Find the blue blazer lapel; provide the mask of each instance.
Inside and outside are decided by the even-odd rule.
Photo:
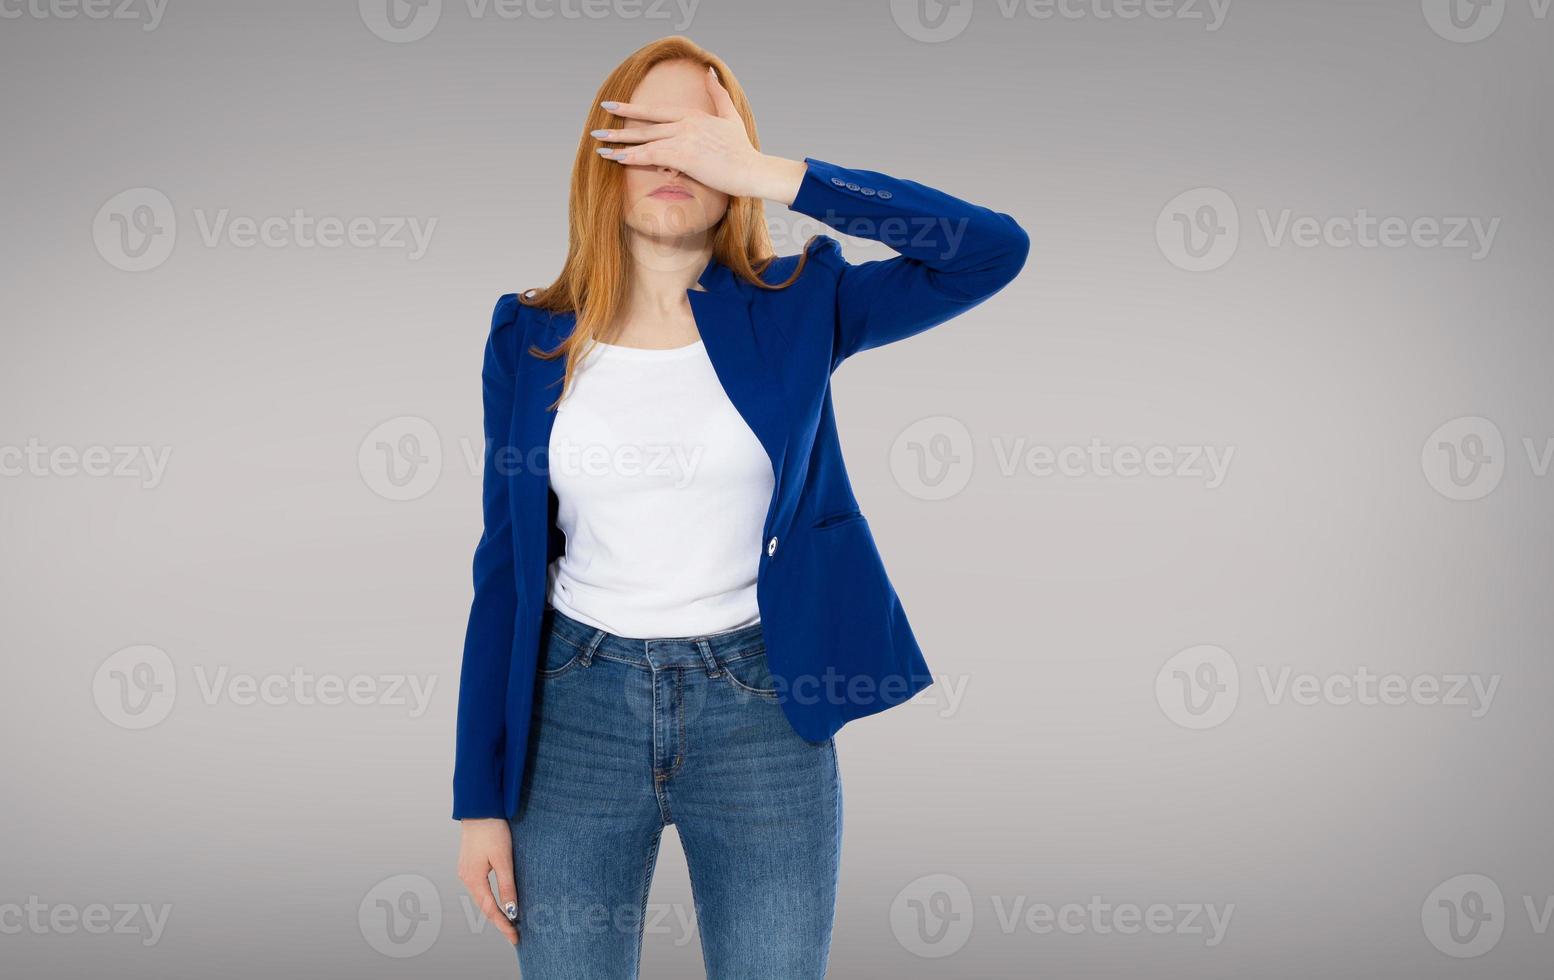
[[[789,434],[783,411],[781,379],[775,356],[767,356],[762,343],[773,343],[778,338],[758,336],[748,301],[731,282],[720,281],[724,275],[731,281],[732,275],[721,267],[704,277],[704,285],[710,279],[710,289],[688,293],[699,332],[724,391],[762,445],[770,459],[775,479],[780,487]]]

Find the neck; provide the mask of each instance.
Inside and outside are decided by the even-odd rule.
[[[698,288],[697,283],[712,254],[712,238],[707,234],[676,240],[652,239],[634,233],[627,244],[632,256],[633,272],[626,303],[630,308],[647,312],[668,313],[685,308],[687,290]]]

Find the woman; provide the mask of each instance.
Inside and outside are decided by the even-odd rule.
[[[485,355],[485,532],[474,556],[475,592],[461,673],[454,815],[463,825],[459,873],[488,917],[516,944],[526,980],[636,977],[649,886],[663,826],[675,824],[688,861],[708,977],[821,978],[826,970],[839,856],[841,793],[833,735],[844,723],[906,701],[931,679],[845,474],[828,388],[832,371],[850,354],[912,335],[968,309],[1006,285],[1024,265],[1029,239],[1013,219],[906,180],[762,154],[745,94],[719,58],[680,37],[641,48],[603,82],[573,167],[567,263],[551,286],[498,300]],[[892,260],[850,265],[830,237],[811,238],[802,255],[774,259],[762,214],[767,200],[900,252]]]

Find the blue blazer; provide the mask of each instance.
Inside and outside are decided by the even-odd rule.
[[[854,353],[911,336],[980,304],[1015,277],[1028,255],[1028,236],[1013,219],[911,181],[806,159],[807,171],[791,208],[848,235],[881,241],[900,254],[888,260],[849,264],[833,238],[820,236],[807,243],[808,264],[796,282],[782,290],[764,290],[744,282],[714,260],[688,296],[700,335],[724,389],[770,457],[776,485],[760,539],[757,597],[768,659],[786,716],[800,737],[821,742],[849,721],[902,703],[932,682],[929,672],[848,481],[833,413],[829,379],[839,364]],[[483,498],[484,532],[474,556],[474,595],[464,648],[459,697],[454,793],[454,818],[513,817],[519,808],[547,594],[547,565],[564,549],[545,463],[565,359],[544,360],[525,353],[534,345],[549,351],[569,335],[576,318],[523,305],[514,293],[497,301],[482,368],[486,448]],[[770,284],[786,280],[800,257],[774,260],[761,275]]]

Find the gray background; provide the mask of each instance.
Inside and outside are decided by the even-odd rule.
[[[512,975],[511,953],[491,930],[473,934],[454,867],[458,828],[447,818],[457,669],[478,520],[479,360],[495,296],[549,281],[562,259],[567,174],[583,112],[603,74],[640,43],[681,30],[727,58],[751,95],[766,150],[915,178],[1015,215],[1034,238],[1028,270],[1004,294],[949,326],[848,363],[834,383],[844,442],[860,498],[933,669],[965,694],[950,712],[941,691],[839,735],[847,809],[833,977],[1526,977],[1547,971],[1554,945],[1542,908],[1554,889],[1549,477],[1538,457],[1554,434],[1550,318],[1553,19],[1532,0],[1490,5],[1499,27],[1473,43],[1438,16],[1444,2],[1233,2],[1218,23],[1184,0],[1121,19],[1110,0],[1026,7],[703,0],[692,17],[618,2],[590,18],[535,0],[514,20],[449,0],[424,38],[388,41],[368,27],[381,3],[173,2],[158,22],[64,16],[43,6],[0,21],[4,304],[0,447],[144,446],[171,453],[160,481],[77,474],[66,460],[0,477],[5,832],[0,839],[0,975],[78,977]],[[429,248],[208,245],[199,223],[229,215],[436,219]],[[1295,246],[1262,231],[1287,208],[1296,216],[1500,219],[1492,248]],[[1499,678],[1491,706],[1280,701],[1260,680],[1285,668],[1324,679],[1358,673]],[[1226,478],[1006,471],[999,452],[1026,446],[1207,447],[1234,453]],[[178,232],[166,261],[140,272],[93,238],[104,203],[138,187],[166,194]],[[405,674],[434,684],[429,705],[312,703],[290,686],[253,705],[210,679],[302,672],[384,685]],[[1188,272],[1169,234],[1177,195],[1206,186],[1229,195],[1240,243],[1217,269]],[[1241,682],[1233,712],[1205,730],[1171,701],[1172,656],[1207,643],[1224,649]],[[1169,906],[1170,930],[1122,934],[1086,912],[1073,932],[1003,925],[998,909],[1092,901]],[[401,501],[370,450],[410,424],[442,471]],[[959,491],[943,500],[902,461],[938,433],[957,441]],[[647,937],[645,976],[700,975],[695,939],[673,927]],[[95,903],[167,907],[165,930],[73,928]],[[167,655],[147,664],[153,716],[121,709],[114,678],[143,644]],[[651,900],[684,915],[690,892],[670,835]],[[1482,899],[1491,921],[1453,940],[1440,917]],[[1489,461],[1458,493],[1443,442]],[[1177,909],[1235,907],[1218,943]],[[378,899],[414,912],[422,914],[388,941]],[[785,251],[806,234],[779,208],[770,217]]]

